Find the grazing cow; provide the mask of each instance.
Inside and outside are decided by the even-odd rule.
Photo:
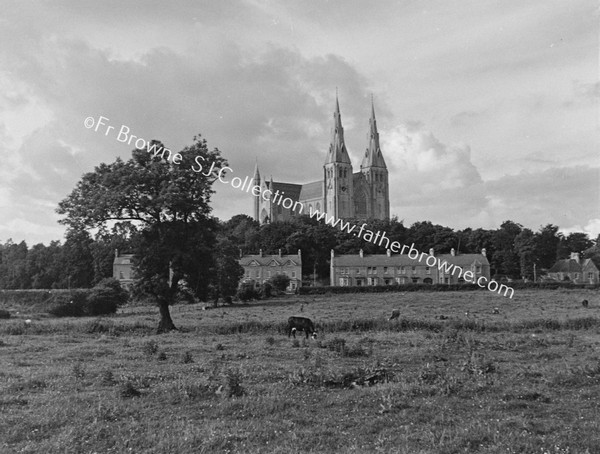
[[[493,314],[499,314],[500,312],[498,307],[495,307],[493,310]]]
[[[391,320],[399,318],[400,314],[400,310],[398,309],[394,309],[392,312],[391,316],[390,316],[389,320]]]
[[[589,304],[587,299],[583,299],[585,300],[582,300],[582,306],[585,308],[587,308]]]
[[[296,331],[304,331],[307,340],[310,334],[314,340],[318,336],[313,323],[309,318],[293,316],[289,317],[287,327],[288,336],[289,338],[292,334],[295,339],[296,337]]]

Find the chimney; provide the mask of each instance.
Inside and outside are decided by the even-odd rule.
[[[334,249],[331,249],[330,253],[330,257],[333,259],[335,256]]]
[[[430,248],[429,250],[429,254],[430,256],[434,256],[434,248]]]
[[[363,249],[360,249],[359,254],[359,255],[362,259],[364,255],[363,253]]]
[[[572,252],[570,255],[570,259],[572,259],[576,261],[578,263],[580,263],[580,254],[576,252]]]
[[[453,256],[457,255],[455,254],[455,250],[453,247],[450,252],[452,256]]]
[[[386,253],[387,251],[387,257],[391,257],[391,250],[389,249],[387,249]]]
[[[243,257],[243,253],[241,247],[239,250],[239,255],[241,259]]]
[[[487,257],[486,253],[486,249],[484,248],[483,247],[481,251],[481,255],[483,255],[485,257]]]
[[[118,249],[115,249],[115,258],[118,258],[119,256],[119,254]]]
[[[263,252],[261,248],[259,251],[259,256],[262,257],[263,257]]]
[[[298,249],[298,258],[301,258],[301,251],[302,250]]]
[[[279,258],[283,257],[282,256],[282,253],[280,248],[278,252],[279,252]]]

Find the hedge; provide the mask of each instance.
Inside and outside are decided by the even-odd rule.
[[[302,295],[334,294],[357,293],[376,293],[399,292],[415,292],[426,291],[430,292],[461,291],[486,290],[488,287],[481,287],[475,284],[407,284],[403,285],[356,286],[346,286],[300,287],[297,292]],[[577,285],[570,282],[542,282],[538,283],[528,282],[501,282],[500,285],[505,285],[514,289],[557,289],[561,288],[570,289],[599,289],[600,285],[581,284]]]
[[[74,291],[53,295],[53,306],[48,312],[52,315],[59,317],[70,317],[89,316],[108,315],[116,312],[118,307],[126,303],[129,297],[128,292],[120,287],[118,281],[109,278],[102,281],[93,288]]]

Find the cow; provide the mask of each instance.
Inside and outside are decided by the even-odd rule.
[[[493,314],[499,314],[500,312],[499,308],[497,307],[496,306],[493,310]]]
[[[289,338],[292,334],[295,339],[296,337],[296,331],[304,331],[307,340],[310,334],[314,340],[318,336],[313,323],[309,318],[303,317],[292,316],[288,318],[287,331]]]
[[[585,308],[587,308],[589,304],[587,299],[583,299],[585,300],[582,300],[582,306]]]
[[[390,320],[396,319],[400,317],[400,310],[398,309],[394,309],[389,319]]]

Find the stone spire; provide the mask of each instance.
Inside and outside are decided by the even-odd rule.
[[[360,168],[371,167],[387,168],[386,164],[381,151],[379,140],[379,133],[378,135],[373,99],[372,97],[372,109],[370,121],[369,142]]]
[[[336,92],[336,108],[334,114],[334,127],[332,131],[332,136],[329,150],[325,164],[337,162],[343,162],[341,163],[351,164],[351,162],[345,145],[344,136],[344,131],[342,125],[338,97]]]

